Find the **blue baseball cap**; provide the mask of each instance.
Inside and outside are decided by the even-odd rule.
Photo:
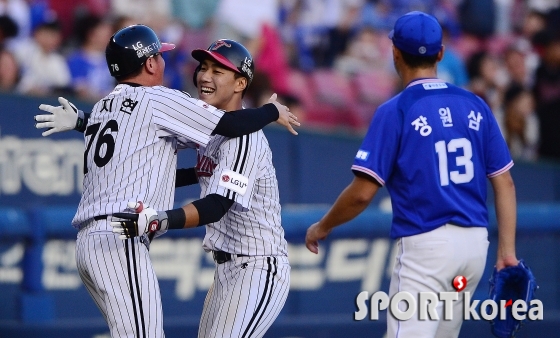
[[[413,55],[426,56],[436,55],[442,48],[442,29],[436,18],[423,12],[413,11],[401,16],[396,22],[393,29],[388,35],[398,49]]]

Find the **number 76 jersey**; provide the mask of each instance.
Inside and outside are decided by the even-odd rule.
[[[178,148],[196,144],[206,145],[224,112],[180,91],[161,86],[147,87],[125,84],[119,84],[108,96],[96,103],[90,116],[84,136],[85,140],[83,193],[77,212],[72,222],[75,227],[95,216],[106,215],[126,210],[128,201],[143,201],[145,205],[158,210],[170,209],[173,205],[176,165],[176,153]]]
[[[361,146],[356,155],[352,169],[370,176],[387,188],[391,198],[393,213],[391,237],[396,238],[427,232],[447,223],[469,227],[473,226],[484,227],[488,225],[488,214],[486,205],[487,191],[487,179],[497,176],[509,170],[513,164],[508,148],[490,109],[482,99],[470,92],[438,79],[420,79],[409,84],[402,92],[379,107],[376,112]]]

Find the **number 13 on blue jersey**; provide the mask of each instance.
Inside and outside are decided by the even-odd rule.
[[[450,180],[456,184],[468,183],[474,178],[474,166],[472,160],[472,149],[471,142],[465,138],[459,138],[457,139],[453,139],[446,144],[446,142],[442,140],[435,143],[435,148],[438,158],[440,182],[441,186],[448,186]],[[464,172],[456,171],[449,171],[448,166],[448,154],[457,152],[458,149],[462,149],[463,155],[455,157],[456,166],[464,167]]]

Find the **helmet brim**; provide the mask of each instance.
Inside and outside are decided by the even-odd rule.
[[[161,47],[158,52],[164,52],[172,50],[176,48],[176,45],[171,43],[161,43]]]
[[[200,49],[196,49],[191,52],[192,57],[198,61],[201,62],[206,59],[209,58],[220,64],[225,67],[235,72],[240,73],[237,67],[229,60],[222,55],[216,52]]]

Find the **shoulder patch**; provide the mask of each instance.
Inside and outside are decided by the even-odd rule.
[[[247,189],[248,183],[248,178],[238,173],[231,170],[224,170],[220,175],[219,186],[229,189],[240,194],[240,195],[244,195]]]
[[[369,152],[364,150],[362,150],[360,149],[357,153],[355,157],[355,159],[366,161],[367,160],[369,156]]]

